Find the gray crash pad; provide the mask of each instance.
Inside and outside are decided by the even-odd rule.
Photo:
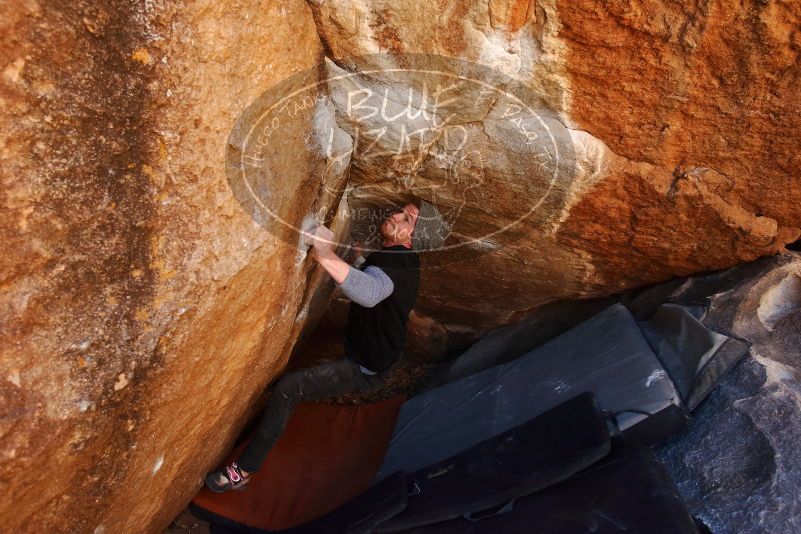
[[[574,396],[586,391],[594,392],[601,408],[616,413],[619,427],[624,430],[669,407],[681,407],[680,397],[670,378],[641,332],[636,321],[624,306],[615,304],[590,319],[511,362],[496,366],[428,391],[407,401],[402,408],[383,464],[377,476],[377,481],[396,471],[411,472],[442,460],[523,423]]]

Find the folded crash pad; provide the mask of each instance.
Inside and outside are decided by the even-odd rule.
[[[721,377],[733,367],[749,350],[750,344],[743,340],[728,337],[707,329],[698,318],[700,310],[674,304],[664,304],[659,306],[651,318],[639,323],[642,332],[676,387],[686,407],[690,410],[695,409],[717,384]]]
[[[633,317],[623,305],[613,305],[594,317],[515,360],[441,386],[410,399],[401,409],[388,451],[378,475],[377,480],[396,471],[411,472],[449,457],[518,425],[580,393],[590,391],[595,394],[601,408],[617,414],[618,424],[623,431],[648,418],[648,414],[666,412],[671,406],[682,420],[679,395],[668,375],[654,354]],[[664,425],[674,431],[676,425]]]
[[[491,439],[476,445],[446,460],[409,475],[408,484],[411,488],[406,508],[399,514],[378,526],[376,532],[404,532],[413,527],[441,522],[453,518],[465,516],[537,491],[566,479],[575,473],[597,462],[610,452],[610,440],[606,425],[592,393],[585,393],[567,401],[531,420]]]
[[[192,511],[213,522],[217,518],[229,526],[244,525],[266,530],[284,529],[305,523],[334,509],[369,487],[385,452],[400,407],[406,397],[396,397],[382,402],[355,406],[312,404],[298,405],[284,432],[268,455],[263,467],[255,474],[245,491],[216,494],[203,487],[193,501]],[[244,444],[228,455],[226,462],[236,459]]]
[[[412,529],[406,532],[418,534],[472,534],[501,532],[527,534],[531,532],[562,534],[607,534],[630,533],[667,534],[698,534],[698,530],[665,469],[650,451],[644,448],[622,445],[615,447],[612,454],[599,463],[561,483],[473,516],[468,520],[462,518]]]

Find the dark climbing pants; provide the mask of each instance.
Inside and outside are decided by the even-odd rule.
[[[361,372],[359,365],[345,357],[339,360],[291,372],[284,375],[274,384],[272,392],[252,440],[243,451],[238,460],[238,465],[247,472],[253,472],[259,469],[269,451],[284,429],[297,403],[318,401],[346,393],[356,392],[363,393],[375,390],[381,386],[387,373],[368,375]]]

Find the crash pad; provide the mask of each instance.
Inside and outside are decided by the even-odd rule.
[[[618,303],[547,343],[512,361],[457,380],[412,398],[402,406],[387,454],[376,480],[397,471],[411,472],[450,457],[467,448],[506,431],[585,391],[594,392],[601,408],[616,414],[620,430],[625,430],[672,406],[680,406],[681,400],[672,382],[641,332],[635,320],[625,307]]]
[[[378,526],[376,533],[404,532],[414,527],[437,523],[459,517],[466,516],[535,492],[564,480],[608,455],[610,448],[610,441],[605,422],[592,393],[585,393],[571,399],[527,422],[443,461],[436,463],[408,476],[413,489],[407,499],[407,506],[403,511]]]
[[[262,469],[256,472],[245,491],[216,494],[204,487],[193,500],[192,511],[199,511],[206,521],[218,516],[234,523],[270,531],[284,529],[308,522],[338,507],[369,487],[382,460],[396,420],[398,411],[405,400],[405,396],[399,396],[381,402],[354,406],[327,404],[299,404],[290,419],[284,432],[268,455]],[[245,441],[226,458],[225,462],[233,461],[245,446]]]
[[[705,311],[700,307],[689,307],[672,304],[662,304],[648,320],[640,321],[639,325],[647,341],[672,380],[688,410],[694,410],[717,384],[722,377],[749,351],[750,345],[747,341],[728,337],[708,329],[696,316]]]
[[[461,518],[411,529],[406,532],[417,534],[488,534],[500,532],[526,534],[533,532],[568,534],[612,534],[635,533],[662,534],[699,534],[699,530],[680,497],[669,475],[650,450],[620,442],[606,459],[565,481],[530,495],[514,500],[481,514],[476,514],[469,520]]]
[[[355,534],[403,532],[418,526],[437,523],[472,514],[559,483],[609,455],[611,444],[604,418],[592,393],[583,393],[507,432],[479,444],[445,461],[434,464],[414,473],[393,473],[342,507],[311,523],[285,534],[338,534],[344,532]]]
[[[408,489],[407,478],[405,474],[397,472],[374,485],[366,491],[333,512],[304,525],[281,531],[280,534],[373,534],[377,526],[400,513],[406,508],[408,501]]]

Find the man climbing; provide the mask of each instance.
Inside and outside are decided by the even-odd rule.
[[[413,204],[407,204],[404,208],[389,215],[382,223],[380,229],[383,239],[382,249],[367,258],[361,270],[350,265],[336,255],[332,248],[334,235],[326,226],[317,226],[310,240],[314,259],[326,270],[346,296],[352,300],[345,336],[345,357],[339,360],[285,374],[276,383],[253,438],[235,462],[207,475],[205,483],[214,492],[244,489],[252,473],[260,468],[268,452],[282,432],[297,403],[317,401],[350,392],[368,392],[381,386],[391,367],[399,357],[404,343],[407,320],[416,300],[419,284],[419,258],[412,246],[420,234],[428,234],[428,229],[415,228],[421,211]],[[437,210],[427,203],[425,210]]]

